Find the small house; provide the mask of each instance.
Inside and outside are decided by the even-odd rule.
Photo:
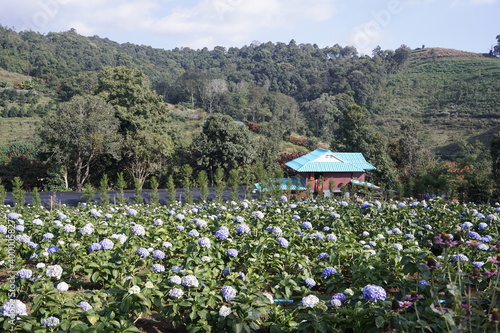
[[[296,171],[298,175],[303,181],[305,188],[317,193],[324,193],[325,196],[329,196],[331,191],[336,192],[340,192],[352,186],[362,186],[374,189],[379,189],[379,187],[365,181],[366,172],[370,170],[376,170],[376,168],[365,160],[364,156],[360,153],[333,152],[326,149],[319,148],[307,154],[286,163],[285,165]]]

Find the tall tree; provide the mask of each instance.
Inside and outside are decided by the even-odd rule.
[[[121,140],[118,134],[119,121],[115,116],[115,109],[102,98],[95,96],[75,96],[68,102],[60,104],[56,112],[44,117],[39,127],[38,132],[42,140],[42,148],[45,152],[50,153],[50,159],[54,162],[64,166],[65,173],[62,178],[68,177],[68,172],[74,176],[74,185],[77,190],[81,190],[90,173],[91,166],[103,155],[108,155],[116,160],[120,159]]]
[[[250,132],[246,126],[234,122],[230,116],[219,114],[212,114],[206,121],[203,126],[202,132],[195,138],[193,143],[196,156],[199,165],[208,170],[213,180],[213,173],[218,166],[222,167],[226,172],[245,164],[253,162],[256,157],[254,144]]]
[[[116,116],[119,120],[119,131],[125,143],[122,148],[123,165],[134,181],[140,181],[142,185],[148,176],[160,170],[175,149],[171,135],[168,111],[160,96],[150,89],[150,85],[142,71],[121,67],[111,68],[107,67],[103,69],[99,80],[98,93],[116,108]]]

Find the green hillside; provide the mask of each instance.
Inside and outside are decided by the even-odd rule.
[[[137,70],[145,74],[146,85],[157,93],[167,112],[177,157],[168,161],[166,168],[180,172],[182,163],[189,163],[197,173],[199,159],[191,139],[202,131],[204,120],[214,114],[228,115],[240,125],[245,124],[252,130],[260,159],[270,166],[279,152],[292,152],[322,146],[341,151],[360,150],[380,168],[379,174],[388,176],[380,181],[393,183],[397,177],[403,179],[405,170],[415,171],[414,167],[427,168],[433,160],[466,160],[471,164],[477,163],[482,170],[488,170],[489,155],[486,151],[493,135],[500,132],[500,58],[490,55],[440,48],[411,48],[405,45],[395,50],[374,49],[372,56],[359,55],[355,47],[335,45],[321,48],[314,44],[297,44],[293,39],[288,43],[254,43],[240,47],[204,49],[177,48],[172,50],[156,49],[145,45],[121,44],[97,36],[87,37],[79,35],[73,30],[67,32],[42,34],[30,31],[19,32],[0,26],[0,114],[2,121],[0,146],[17,141],[34,141],[37,137],[35,122],[53,112],[59,104],[70,101],[73,97],[97,94],[104,69],[119,67]],[[482,161],[471,160],[462,149],[466,144],[481,148]],[[421,160],[407,166],[405,148],[407,152],[417,149]],[[103,171],[114,164],[109,161],[100,161]]]

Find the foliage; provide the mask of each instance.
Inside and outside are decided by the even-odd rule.
[[[41,207],[42,205],[40,195],[37,187],[34,187],[31,192],[31,200],[30,205],[34,207]]]
[[[222,168],[223,172],[227,172],[240,166],[253,162],[256,158],[254,144],[247,128],[234,122],[230,116],[218,114],[212,114],[206,121],[201,132],[198,137],[194,139],[194,154],[200,166],[208,170],[213,182],[214,172],[216,168]]]
[[[112,106],[108,104],[101,98],[94,96],[75,96],[68,102],[61,104],[56,112],[44,118],[39,128],[39,134],[43,142],[43,151],[49,154],[52,161],[65,166],[65,171],[74,175],[74,185],[77,190],[81,190],[85,182],[90,175],[91,168],[98,159],[106,155],[117,160],[120,158],[119,153],[121,142],[117,135],[117,131],[119,123]]]
[[[108,192],[109,190],[109,181],[108,176],[109,175],[105,174],[101,177],[100,183],[99,190],[100,203],[105,206],[109,204],[110,202],[110,197]]]
[[[152,176],[150,182],[151,192],[149,198],[149,204],[152,205],[158,205],[159,203],[159,196],[158,191],[159,187],[159,183],[156,177],[154,176]]]
[[[25,204],[25,191],[23,188],[23,182],[21,178],[17,176],[12,179],[11,184],[12,182],[12,195],[14,200],[14,204],[17,206],[24,206]]]
[[[8,191],[12,190],[12,182],[17,177],[22,180],[23,188],[29,191],[36,187],[43,189],[48,183],[48,173],[50,165],[35,159],[30,159],[25,156],[12,156],[6,164],[0,166],[0,179],[6,184],[6,188]]]
[[[2,273],[13,272],[14,297],[26,307],[26,312],[12,319],[5,315],[0,317],[0,327],[5,331],[37,332],[54,331],[139,332],[145,328],[141,317],[151,317],[160,323],[171,323],[177,330],[216,332],[247,332],[264,330],[274,332],[376,332],[385,331],[420,332],[495,331],[499,323],[498,274],[498,228],[500,209],[494,206],[440,200],[374,201],[352,202],[333,199],[289,202],[289,198],[266,201],[240,201],[231,211],[222,203],[210,203],[203,207],[173,203],[168,206],[131,205],[62,207],[51,211],[32,206],[0,207],[0,215],[7,216],[21,237],[30,238],[30,242],[15,241],[13,248],[16,254],[12,269],[2,268]],[[5,314],[11,290],[3,287],[0,291],[0,303]],[[64,233],[54,232],[53,221],[64,217]],[[0,245],[8,244],[8,234],[1,232]]]

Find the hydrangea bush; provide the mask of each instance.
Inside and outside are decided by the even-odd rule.
[[[336,332],[349,330],[359,332],[402,331],[494,331],[500,323],[498,288],[500,259],[499,222],[500,207],[440,201],[356,202],[330,200],[318,201],[275,200],[184,205],[175,201],[167,206],[132,205],[59,207],[51,211],[38,208],[0,206],[0,246],[6,249],[12,246],[12,256],[5,251],[0,258],[2,274],[7,278],[0,292],[0,331],[36,332],[59,331],[136,332],[141,318],[148,316],[196,331]]]

